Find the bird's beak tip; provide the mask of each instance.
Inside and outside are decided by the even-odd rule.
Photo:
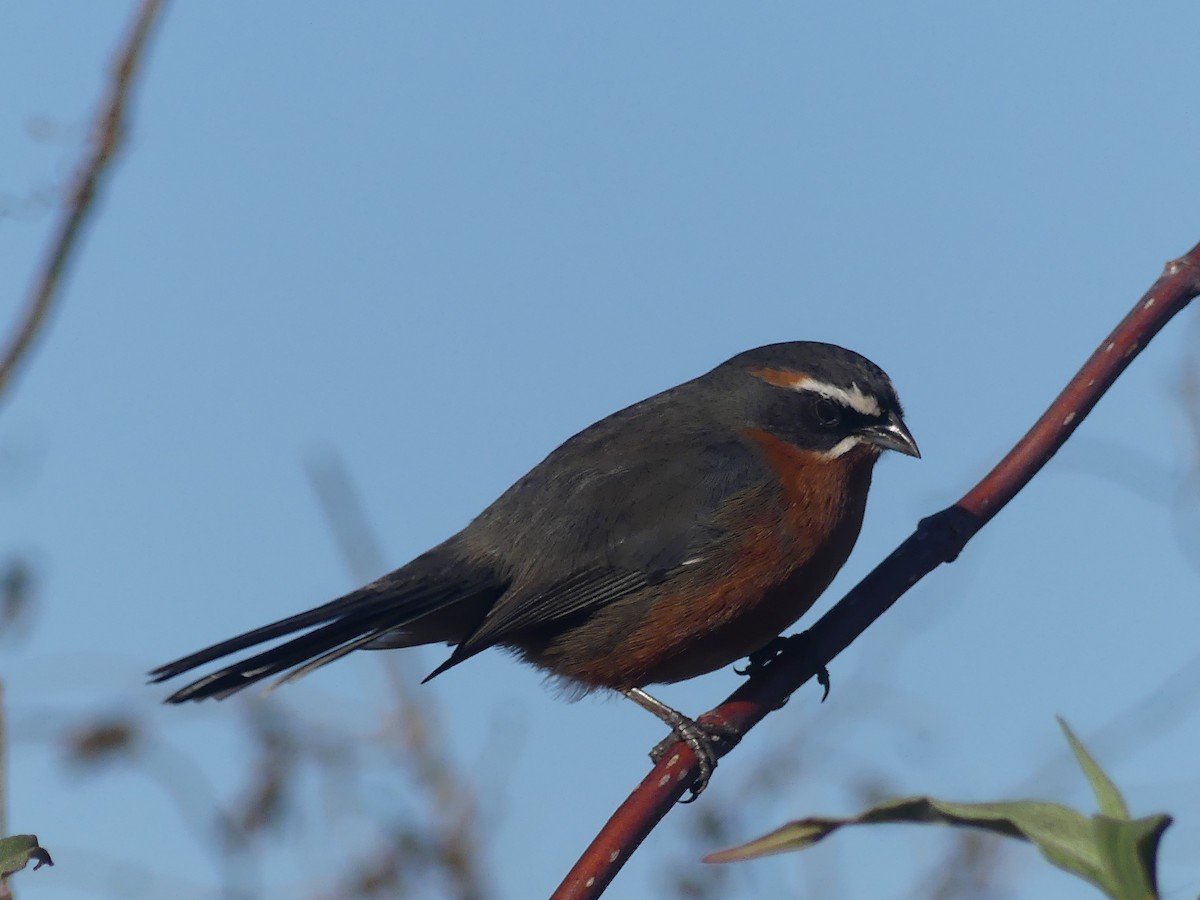
[[[871,428],[866,433],[867,440],[884,450],[893,450],[920,460],[922,455],[915,440],[905,424],[898,416],[893,416],[888,423]]]

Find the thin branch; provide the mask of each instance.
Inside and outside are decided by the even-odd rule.
[[[478,900],[489,895],[478,835],[477,804],[469,778],[455,767],[436,708],[412,689],[405,654],[380,653],[396,703],[396,716],[406,753],[404,759],[417,786],[426,794],[439,822],[429,830],[437,847],[436,864],[454,888],[457,896],[466,900]],[[381,547],[367,520],[364,508],[340,457],[330,453],[309,462],[308,476],[346,564],[354,577],[364,582],[375,577],[386,568]]]
[[[82,227],[92,209],[102,181],[119,149],[125,129],[126,105],[137,68],[143,58],[149,35],[161,9],[161,0],[144,0],[122,51],[117,58],[108,95],[96,119],[92,140],[69,193],[69,201],[21,319],[0,359],[0,398],[46,323],[58,292],[58,286],[75,250]]]
[[[1168,321],[1200,293],[1200,248],[1199,244],[1182,257],[1167,264],[1163,274],[1095,352],[1026,435],[992,471],[954,505],[922,521],[916,531],[785,652],[700,720],[724,723],[744,734],[840,653],[904,593],[939,564],[953,561],[970,538],[1005,506],[1055,454],[1126,367]],[[696,776],[695,755],[684,744],[677,744],[618,808],[552,896],[552,900],[581,900],[598,897],[648,834],[682,796]],[[723,742],[717,749],[727,753],[735,742]]]

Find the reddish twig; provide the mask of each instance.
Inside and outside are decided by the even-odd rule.
[[[921,522],[916,531],[871,572],[805,634],[796,652],[785,652],[735,691],[723,704],[700,718],[724,723],[744,734],[820,671],[919,580],[943,562],[953,561],[969,539],[1024,487],[1065,442],[1125,368],[1170,319],[1200,293],[1200,248],[1199,244],[1182,257],[1167,264],[1163,274],[1095,352],[1031,429],[991,472],[955,504]],[[552,900],[582,900],[599,896],[645,837],[682,796],[696,776],[695,755],[684,744],[677,744],[619,807],[552,896]],[[722,754],[732,748],[732,742],[720,745]]]
[[[160,11],[161,0],[144,0],[134,22],[130,35],[116,61],[108,96],[98,115],[90,145],[73,183],[64,217],[59,225],[21,320],[0,357],[0,397],[47,321],[62,276],[70,260],[83,224],[93,207],[98,188],[119,147],[124,128],[126,102],[137,66],[142,60],[150,31]]]

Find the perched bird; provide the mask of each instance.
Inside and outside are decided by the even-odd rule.
[[[831,344],[789,341],[742,352],[708,373],[610,415],[567,440],[455,535],[391,573],[331,602],[227,640],[156,669],[150,675],[158,682],[255,645],[304,631],[301,635],[220,669],[174,692],[168,703],[226,696],[272,675],[289,681],[356,650],[398,648],[441,641],[455,647],[430,678],[490,647],[501,646],[584,692],[598,687],[622,692],[666,722],[698,754],[701,790],[716,760],[708,731],[641,690],[645,685],[680,681],[723,667],[766,646],[807,611],[845,562],[859,534],[875,461],[887,449],[920,457],[892,383],[881,369],[861,355]]]

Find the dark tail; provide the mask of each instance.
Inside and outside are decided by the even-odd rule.
[[[155,684],[244,649],[309,628],[313,630],[198,679],[170,695],[165,702],[176,703],[213,697],[223,698],[257,682],[292,669],[279,683],[291,681],[450,604],[478,600],[489,594],[498,594],[504,589],[488,576],[467,582],[460,578],[419,580],[395,578],[405,572],[405,568],[358,590],[316,608],[250,631],[154,669],[150,674]]]

